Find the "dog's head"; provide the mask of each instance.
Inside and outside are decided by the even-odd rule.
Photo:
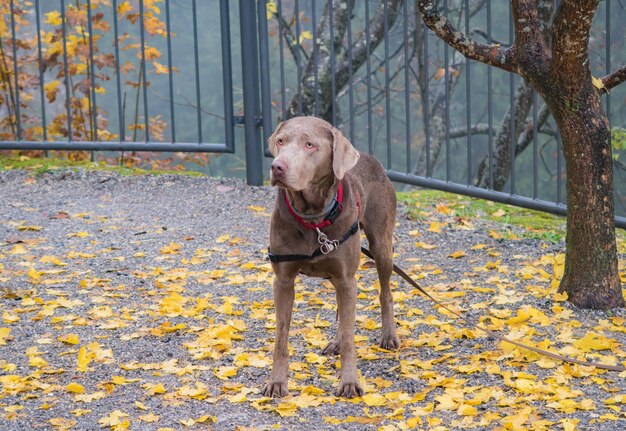
[[[359,158],[359,153],[342,133],[326,121],[313,117],[295,117],[279,124],[268,140],[269,148],[274,158],[270,174],[271,184],[291,190],[298,191],[304,190],[311,184],[315,184],[332,175],[341,180],[347,171],[356,165]]]

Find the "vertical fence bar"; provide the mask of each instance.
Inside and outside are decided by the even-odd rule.
[[[390,86],[390,76],[389,71],[390,67],[389,56],[389,39],[388,16],[388,3],[386,0],[383,4],[384,20],[384,54],[385,74],[384,72],[385,80],[385,115],[387,151],[387,165],[388,169],[392,169],[392,152],[391,129],[391,109]]]
[[[472,140],[471,125],[472,121],[471,110],[472,105],[471,90],[471,61],[467,58],[465,58],[465,69],[466,91],[466,148],[467,152],[466,156],[467,172],[466,184],[468,185],[471,183],[472,165]],[[464,3],[465,27],[465,32],[470,35],[470,17],[469,0],[465,0]]]
[[[510,187],[510,194],[516,194],[516,178],[515,163],[516,141],[515,137],[516,135],[515,89],[515,75],[512,73],[509,74],[509,86],[510,108]],[[510,44],[512,47],[514,40],[513,16],[511,3],[509,3],[509,38]]]
[[[120,59],[119,38],[118,15],[118,0],[113,0],[113,16],[114,38],[115,62],[117,96],[119,141],[123,142],[126,140],[124,118],[124,110],[122,102],[121,80],[120,71]],[[165,6],[169,6],[169,0],[168,1]]]
[[[335,127],[337,125],[336,106],[336,85],[335,76],[336,70],[335,66],[334,37],[334,8],[333,6],[334,0],[328,0],[329,14],[329,21],[330,51],[331,77],[331,99],[332,97],[331,107],[332,123]]]
[[[532,145],[533,151],[533,190],[532,195],[533,199],[537,199],[538,195],[538,138],[538,127],[537,120],[538,122],[537,107],[537,94],[533,89],[532,94],[532,107],[533,129],[533,141]]]
[[[140,0],[139,3],[140,38],[141,46],[141,68],[142,72],[141,76],[142,80],[143,101],[144,107],[144,122],[145,132],[144,136],[145,142],[150,142],[149,127],[149,118],[147,94],[147,85],[146,78],[147,80],[146,65],[145,42],[144,7],[144,0]]]
[[[279,32],[278,30],[279,54],[280,76],[281,111],[283,120],[287,119],[286,118],[286,109],[287,111],[286,102],[286,95],[285,72],[284,49],[284,43],[283,39],[284,27],[282,19],[283,15],[282,6],[282,1],[278,0],[278,14],[279,18],[278,23]]]
[[[301,36],[299,2],[300,1],[296,0],[294,2],[294,15],[295,19],[296,31],[294,43],[296,60],[297,91],[297,111],[300,116],[303,112],[302,84],[302,71],[301,58],[302,54],[301,51],[301,47],[300,34]]]
[[[15,112],[17,131],[17,139],[19,142],[22,138],[20,97],[19,78],[18,66],[17,49],[16,26],[15,19],[14,0],[11,0],[10,2],[12,43],[13,63],[14,74],[16,103],[15,104]]]
[[[489,132],[488,137],[488,167],[489,181],[488,186],[489,190],[493,190],[494,181],[493,176],[493,135],[490,130],[493,130],[493,99],[492,94],[493,84],[492,67],[487,66],[487,85],[488,89],[487,91],[488,125]],[[491,4],[491,0],[487,0],[486,8],[487,30],[487,43],[492,44],[492,27]]]
[[[170,121],[171,137],[172,143],[176,143],[176,131],[174,99],[173,80],[173,67],[172,50],[171,25],[170,0],[165,0],[166,26],[166,37],[168,61],[168,83],[169,97]],[[222,1],[220,4],[220,20],[222,17],[221,13],[222,9]],[[226,55],[223,51],[222,56]],[[225,104],[226,102],[226,95],[225,97]],[[228,146],[228,141],[226,141],[226,142]]]
[[[67,52],[67,35],[65,5],[65,0],[61,0],[61,7],[62,29],[63,48],[64,72],[66,96],[66,109],[68,132],[68,141],[72,141],[73,133],[72,128],[71,105],[71,97],[69,77],[68,57]]]
[[[259,81],[257,39],[256,2],[252,0],[239,0],[240,25],[241,37],[242,72],[243,90],[244,116],[245,121],[244,126],[246,157],[246,167],[247,181],[249,185],[261,185],[263,181],[262,167],[263,163],[263,155],[258,126],[259,122],[259,104],[258,91]]]
[[[451,165],[450,161],[451,157],[451,150],[449,128],[450,130],[450,75],[449,70],[450,66],[449,61],[449,46],[444,43],[444,75],[445,111],[445,134],[446,156],[446,162],[445,169],[446,181],[450,182],[451,172]],[[447,18],[448,16],[448,0],[444,0],[444,13]]]
[[[314,73],[313,77],[314,83],[314,115],[319,116],[319,103],[318,74],[318,69],[319,65],[318,60],[318,54],[317,31],[317,20],[316,1],[312,0],[312,10],[311,14],[312,24],[313,46],[313,55]]]
[[[372,113],[371,68],[371,32],[369,24],[370,20],[369,1],[365,1],[365,24],[366,46],[367,57],[366,64],[367,101],[367,121],[368,143],[368,153],[373,155],[373,146]]]
[[[93,35],[93,31],[91,7],[91,0],[87,0],[86,6],[87,8],[87,23],[89,35],[88,41],[89,45],[89,61],[90,83],[90,91],[91,99],[90,103],[91,115],[91,120],[93,124],[91,132],[91,141],[98,141],[97,107],[96,98],[96,91],[94,57]],[[95,153],[91,152],[91,160],[93,161]]]
[[[424,104],[424,110],[423,114],[426,118],[425,125],[425,129],[426,171],[426,177],[429,178],[432,176],[431,163],[430,146],[431,142],[429,118],[430,118],[430,91],[429,68],[429,42],[428,44],[429,31],[426,25],[421,20],[422,24],[424,51],[424,61],[423,63],[424,71],[423,75],[426,82],[424,84],[426,88]]]
[[[200,78],[199,55],[197,21],[197,9],[196,0],[192,0],[193,27],[194,49],[195,84],[196,96],[196,110],[198,134],[198,143],[203,142],[202,130],[201,93]]]
[[[353,79],[353,68],[352,63],[353,63],[352,40],[352,17],[353,11],[351,9],[348,17],[347,28],[348,60],[349,62],[348,67],[349,79],[348,83],[349,105],[349,129],[350,141],[354,143],[355,132],[354,109]],[[351,8],[354,6],[348,6]],[[352,3],[348,3],[349,5]]]
[[[562,164],[562,143],[560,133],[559,133],[556,140],[557,148],[557,194],[556,203],[558,204],[562,202],[562,182],[561,178]]]
[[[605,0],[605,28],[606,32],[605,49],[605,74],[609,75],[608,74],[612,72],[611,65],[611,0]],[[610,123],[611,105],[611,95],[608,91],[605,97],[606,109],[607,117]]]
[[[411,138],[410,115],[410,90],[409,67],[409,51],[408,46],[409,42],[408,19],[409,19],[408,2],[403,2],[403,9],[404,17],[403,21],[404,59],[404,73],[405,89],[404,93],[405,99],[405,119],[406,163],[406,169],[407,173],[411,171]]]
[[[266,142],[270,135],[272,128],[271,110],[270,79],[268,71],[270,70],[269,59],[268,34],[267,23],[267,0],[258,0],[259,44],[260,69],[264,71],[261,75],[261,110],[263,130],[263,142]]]
[[[36,23],[37,39],[38,61],[40,91],[42,118],[43,142],[47,141],[47,125],[45,101],[45,93],[44,89],[45,83],[43,72],[43,60],[41,38],[41,12],[39,0],[35,0],[35,11]],[[48,150],[46,150],[46,157],[48,154]]]
[[[235,143],[234,128],[234,112],[233,95],[232,72],[230,15],[229,6],[229,0],[220,0],[220,16],[221,38],[222,72],[222,77],[224,92],[224,114],[225,136],[225,142],[226,146],[230,152],[234,152]],[[267,114],[269,118],[269,111]]]

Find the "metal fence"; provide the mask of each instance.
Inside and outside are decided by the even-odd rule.
[[[342,129],[357,148],[375,155],[386,166],[391,180],[564,214],[566,200],[564,163],[558,133],[542,101],[517,76],[467,60],[435,38],[422,24],[413,2],[398,0],[267,0],[251,1],[141,0],[104,2],[85,0],[2,0],[0,30],[0,149],[37,149],[123,151],[175,151],[235,153],[235,157],[221,159],[245,169],[249,184],[260,184],[264,177],[264,142],[279,121],[294,115],[319,115]],[[482,0],[443,0],[440,5],[457,26],[480,40],[507,45],[513,36],[509,2]],[[591,37],[591,66],[594,76],[602,76],[626,61],[624,42],[626,12],[620,1],[606,0],[601,4]],[[622,133],[626,123],[626,89],[617,87],[604,101],[615,133]],[[626,178],[620,145],[614,145],[616,160],[616,210],[620,216],[626,213],[626,205],[621,193]],[[555,7],[555,1],[538,1],[543,8]],[[626,219],[619,217],[617,225],[626,226]]]

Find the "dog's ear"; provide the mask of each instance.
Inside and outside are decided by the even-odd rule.
[[[347,138],[338,130],[333,128],[332,130],[333,140],[333,171],[336,177],[340,180],[343,178],[346,172],[355,166],[358,161],[360,156],[359,152],[355,149]]]
[[[268,145],[270,152],[274,157],[278,154],[277,141],[277,136],[279,132],[283,126],[285,122],[280,122],[273,133],[268,139]]]

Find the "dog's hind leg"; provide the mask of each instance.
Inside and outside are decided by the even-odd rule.
[[[390,284],[390,279],[393,269],[393,256],[392,241],[395,217],[388,216],[381,222],[379,221],[374,225],[368,223],[366,218],[362,224],[369,243],[371,253],[374,258],[379,279],[380,285],[380,292],[379,296],[381,309],[382,321],[382,326],[380,343],[380,347],[390,350],[394,350],[400,347],[400,341],[396,331],[396,326],[394,318],[393,299]],[[374,230],[371,226],[375,226]]]

